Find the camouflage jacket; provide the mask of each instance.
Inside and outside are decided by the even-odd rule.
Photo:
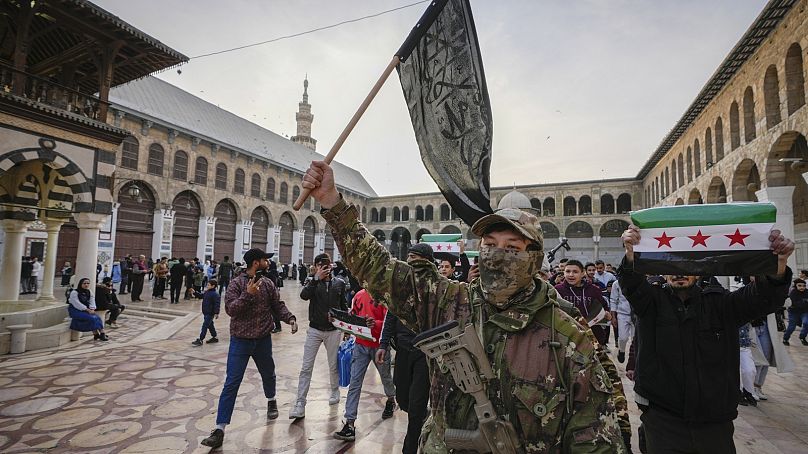
[[[386,304],[407,326],[418,332],[455,320],[463,324],[474,323],[498,378],[488,383],[488,394],[499,416],[510,421],[519,435],[522,452],[528,453],[625,453],[618,425],[611,381],[596,357],[596,349],[585,328],[557,307],[548,295],[551,287],[543,281],[535,281],[537,287],[527,305],[533,309],[527,312],[497,311],[483,300],[478,285],[449,280],[439,275],[435,266],[426,260],[418,260],[408,263],[393,259],[359,221],[357,209],[342,202],[324,213],[345,263],[351,272],[377,300]],[[420,450],[424,453],[449,453],[443,438],[447,428],[476,430],[477,424],[473,398],[457,389],[450,374],[442,372],[434,361],[430,365],[431,387],[431,414],[423,427]]]

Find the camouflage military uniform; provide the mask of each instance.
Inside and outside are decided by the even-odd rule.
[[[560,309],[549,295],[550,286],[541,280],[534,280],[535,290],[519,303],[500,311],[484,301],[478,282],[468,284],[450,280],[439,275],[435,265],[425,260],[413,260],[409,264],[392,258],[359,221],[357,209],[342,201],[324,214],[348,268],[376,299],[387,304],[392,312],[417,333],[455,319],[462,324],[474,323],[496,374],[496,379],[488,385],[488,394],[499,416],[510,421],[520,436],[518,441],[525,453],[625,453],[618,425],[612,382],[596,357],[596,349],[586,330]],[[451,375],[442,371],[433,360],[430,365],[431,383],[431,413],[424,426],[421,439],[421,453],[450,453],[443,439],[446,428],[475,429],[477,424],[473,398],[455,388]]]

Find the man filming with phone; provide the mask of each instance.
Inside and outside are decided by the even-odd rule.
[[[230,422],[239,388],[250,357],[254,361],[261,376],[265,396],[268,400],[267,411],[267,419],[276,419],[278,415],[278,407],[276,399],[276,384],[275,365],[272,353],[271,332],[274,326],[273,313],[290,325],[292,334],[296,333],[298,328],[295,317],[280,299],[279,293],[273,282],[266,275],[268,259],[274,254],[255,248],[244,253],[244,260],[247,268],[239,277],[232,280],[228,286],[225,296],[225,311],[230,317],[230,341],[227,361],[226,378],[219,401],[215,428],[208,437],[202,440],[201,444],[213,448],[222,447],[225,427]]]

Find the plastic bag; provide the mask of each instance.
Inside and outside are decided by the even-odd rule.
[[[355,342],[355,338],[351,337],[347,340],[342,342],[338,350],[338,361],[339,383],[340,387],[346,387],[350,385],[352,354]]]

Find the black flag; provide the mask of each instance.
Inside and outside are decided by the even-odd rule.
[[[491,213],[489,173],[492,141],[492,116],[476,32],[468,0],[436,0],[431,5],[397,54],[402,61],[398,67],[399,76],[424,164],[446,199],[463,221],[470,225],[485,214]]]

